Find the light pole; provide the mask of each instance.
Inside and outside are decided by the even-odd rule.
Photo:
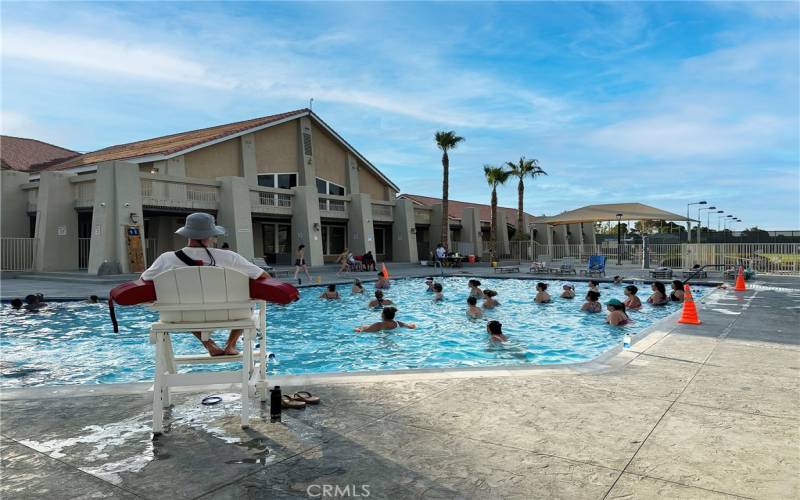
[[[709,236],[710,234],[710,214],[713,212],[707,212],[707,228],[709,231]],[[718,211],[714,212],[715,214],[719,215],[719,214],[724,212],[724,210],[716,210]],[[719,228],[719,223],[718,226]]]
[[[621,265],[621,253],[622,249],[621,244],[622,239],[621,238],[621,219],[623,215],[624,214],[618,213],[616,216],[618,220],[618,228],[617,233],[618,233],[617,264],[618,266]]]
[[[691,243],[691,232],[690,211],[690,206],[695,205],[705,205],[707,204],[706,200],[693,203],[687,203],[687,242]],[[700,224],[698,221],[698,228]]]
[[[709,206],[711,207],[702,208],[702,207],[698,209],[698,222],[697,243],[699,244],[701,243],[701,239],[700,235],[701,231],[701,214],[700,212],[704,210],[708,211],[712,210],[716,210],[716,206]],[[708,227],[708,221],[707,223],[707,229]]]

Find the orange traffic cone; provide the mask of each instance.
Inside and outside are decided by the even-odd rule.
[[[389,279],[389,274],[388,270],[385,265],[385,263],[383,263],[382,266],[382,272],[383,276],[385,279]]]
[[[684,295],[682,315],[678,322],[686,324],[701,324],[693,298],[691,294],[690,287],[687,283],[684,286]]]
[[[746,291],[746,287],[745,283],[743,266],[740,266],[736,279],[735,286],[735,291]]]

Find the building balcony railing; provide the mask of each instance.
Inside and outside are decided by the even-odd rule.
[[[373,220],[382,221],[393,221],[393,202],[380,202],[372,201],[372,210]]]
[[[320,194],[318,202],[319,204],[320,216],[330,218],[349,218],[349,197],[345,196],[327,195]]]
[[[153,174],[141,174],[141,183],[142,205],[149,207],[172,208],[207,209],[214,210],[218,208],[220,181],[183,177],[175,177]]]
[[[294,195],[291,190],[285,189],[261,187],[251,187],[250,191],[251,207],[251,211],[255,213],[280,214],[291,215]]]

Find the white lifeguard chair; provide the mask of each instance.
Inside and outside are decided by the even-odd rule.
[[[155,346],[155,372],[153,406],[153,433],[160,433],[163,429],[163,409],[170,406],[170,388],[227,383],[241,383],[241,426],[249,426],[249,398],[259,395],[262,401],[267,398],[266,359],[266,301],[250,299],[248,276],[234,270],[210,266],[179,267],[160,274],[153,279],[157,299],[150,307],[161,314],[159,320],[151,325],[150,340]],[[207,354],[188,356],[176,356],[173,351],[171,338],[172,334],[201,332],[203,340],[207,340],[213,330],[243,330],[243,347],[239,355],[211,356]],[[241,370],[188,373],[178,373],[179,365],[242,362]],[[253,353],[258,330],[262,333],[259,351]],[[257,315],[252,312],[256,303],[259,307]]]

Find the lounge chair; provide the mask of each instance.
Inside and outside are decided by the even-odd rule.
[[[661,267],[656,269],[648,271],[651,279],[662,280],[672,279],[673,273],[672,269],[664,267]]]
[[[153,433],[161,433],[163,428],[162,410],[170,406],[170,387],[241,383],[241,426],[249,426],[249,398],[258,394],[263,402],[267,395],[266,364],[266,338],[261,339],[259,350],[255,356],[253,347],[258,329],[264,338],[266,302],[250,300],[249,278],[240,272],[219,267],[196,266],[174,269],[160,274],[153,279],[157,298],[150,308],[160,313],[160,319],[151,325],[150,342],[155,345],[155,375],[153,405]],[[200,331],[204,341],[216,330],[229,330],[243,329],[243,348],[241,354],[210,357],[207,353],[190,356],[176,356],[173,351],[171,335]],[[242,367],[234,370],[188,373],[178,373],[178,366],[186,364],[232,363],[240,363]],[[259,302],[259,314],[254,317],[251,306]]]
[[[518,263],[514,263],[508,262],[504,264],[500,261],[497,266],[494,267],[494,273],[520,273],[520,267]]]
[[[529,269],[529,274],[550,274],[553,270],[549,266],[545,259],[540,260],[542,261],[535,261],[531,262]]]
[[[605,276],[606,256],[598,255],[593,255],[589,257],[587,269],[581,271],[581,275],[592,276]]]
[[[574,259],[570,257],[567,257],[562,260],[560,267],[554,270],[559,274],[578,274],[575,268],[575,264]]]
[[[271,273],[273,271],[273,267],[268,264],[264,258],[255,258],[251,260],[253,264],[267,272]]]

